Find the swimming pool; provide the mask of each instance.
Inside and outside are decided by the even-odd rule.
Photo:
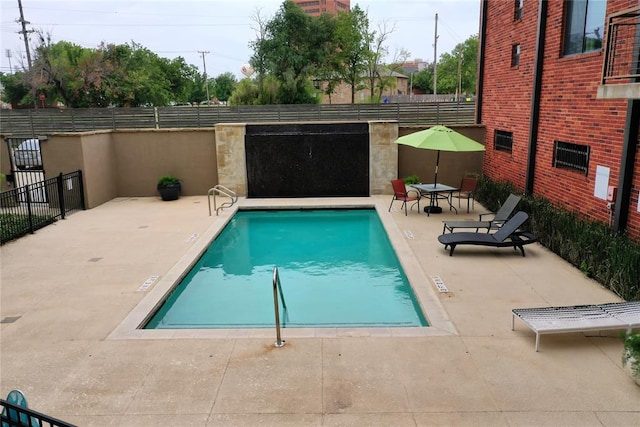
[[[272,276],[274,266],[278,266],[284,297],[288,307],[286,319],[281,310],[284,327],[379,327],[426,326],[427,322],[395,254],[375,209],[352,209],[322,210],[239,211],[175,288],[144,328],[151,329],[250,328],[274,327]]]

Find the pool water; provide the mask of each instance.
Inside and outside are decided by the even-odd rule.
[[[424,326],[428,325],[374,208],[345,210],[307,210],[239,211],[174,290],[144,328],[150,329],[207,328],[250,328],[273,327],[275,323],[273,295],[273,270],[277,265],[287,311],[280,305],[281,327],[391,327]]]

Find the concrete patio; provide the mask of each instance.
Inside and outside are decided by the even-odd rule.
[[[516,320],[516,331],[511,331],[511,308],[615,302],[620,299],[538,244],[526,246],[526,258],[511,249],[459,247],[452,258],[437,241],[444,219],[474,219],[484,210],[478,203],[474,213],[427,215],[416,210],[387,212],[391,196],[351,199],[240,200],[240,206],[375,206],[432,325],[428,328],[323,329],[283,329],[284,347],[274,349],[275,330],[141,331],[135,327],[145,312],[184,269],[233,214],[233,210],[209,217],[206,196],[193,196],[166,203],[157,198],[119,198],[82,212],[1,247],[0,320],[0,394],[4,398],[11,389],[23,390],[32,409],[80,426],[431,426],[435,425],[538,426],[640,426],[640,389],[621,367],[622,343],[617,333],[543,335],[539,353],[534,351],[534,333]],[[438,292],[433,277],[440,277],[450,292]]]

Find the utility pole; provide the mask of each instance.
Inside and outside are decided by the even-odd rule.
[[[34,32],[34,29],[28,30],[26,29],[26,25],[31,23],[24,19],[23,10],[21,0],[18,0],[20,16],[20,19],[16,21],[20,23],[23,29],[17,33],[22,35],[24,40],[27,59],[29,69],[31,69],[32,65],[28,39],[28,33]]]
[[[10,74],[13,74],[11,61],[12,53],[10,49],[6,49],[5,52],[6,56],[8,59],[9,64]]]
[[[434,46],[434,98],[436,98],[435,95],[437,95],[437,42],[438,38],[437,27],[438,19],[438,15],[436,12],[435,17],[435,34],[433,48]]]
[[[197,52],[201,54],[203,62],[204,78],[205,87],[206,91],[207,101],[210,101],[209,89],[208,85],[206,67],[205,55],[211,52],[207,51],[199,51]]]
[[[462,49],[460,49],[459,52],[458,74],[457,99],[458,103],[460,101],[461,93],[461,78],[462,72],[461,74],[462,60],[463,55],[462,53]]]

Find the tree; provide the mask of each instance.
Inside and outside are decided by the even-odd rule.
[[[252,80],[248,78],[245,78],[240,81],[233,92],[228,101],[230,105],[254,105],[258,98],[259,92],[258,88]]]
[[[426,67],[423,70],[418,72],[413,75],[413,87],[417,88],[427,93],[432,92],[433,88],[433,68],[432,64],[428,64],[430,65]]]
[[[300,7],[291,1],[287,0],[283,3],[273,19],[267,23],[264,38],[256,40],[253,44],[255,50],[251,63],[263,67],[265,72],[272,73],[279,82],[278,102],[286,104],[307,103],[318,103],[313,86],[309,82],[311,77],[328,58],[332,47],[332,36],[335,19],[327,14],[318,17],[311,17],[304,13]]]
[[[40,43],[35,50],[35,57],[30,70],[25,73],[26,81],[32,91],[45,91],[54,93],[54,97],[61,97],[66,106],[76,107],[106,106],[106,100],[102,91],[105,76],[102,52],[86,48],[64,41],[52,44],[50,35],[38,33]]]
[[[342,12],[338,14],[335,33],[336,47],[336,56],[328,64],[333,68],[326,73],[327,87],[327,94],[331,94],[336,83],[343,81],[351,87],[351,104],[355,103],[355,95],[357,91],[363,89],[363,76],[366,70],[366,60],[370,55],[370,48],[367,38],[369,31],[369,20],[365,12],[357,4],[348,12]]]
[[[476,79],[478,48],[479,40],[477,35],[473,35],[462,43],[457,44],[451,53],[445,53],[441,55],[438,65],[438,93],[458,93],[460,84],[460,95],[467,93],[475,93],[476,87]]]
[[[29,104],[33,105],[33,96],[30,95],[30,87],[25,83],[24,72],[18,72],[14,74],[8,74],[0,73],[0,82],[4,88],[3,95],[3,101],[7,102],[15,106],[22,104]]]
[[[221,101],[227,101],[233,92],[237,83],[234,75],[230,72],[226,72],[218,76],[214,79],[213,92],[213,96],[217,97]]]
[[[366,58],[366,72],[371,102],[380,102],[382,90],[379,90],[379,96],[376,96],[376,83],[381,81],[382,63],[383,58],[388,54],[388,48],[384,44],[389,36],[396,27],[387,28],[389,24],[385,21],[378,26],[379,32],[371,31],[364,35],[369,47],[369,52]]]

